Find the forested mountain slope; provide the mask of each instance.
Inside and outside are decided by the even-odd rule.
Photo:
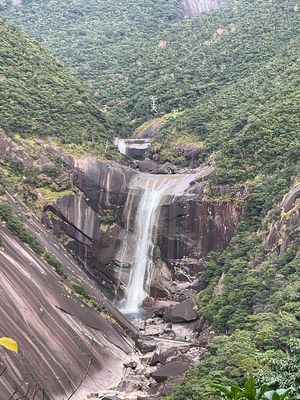
[[[183,20],[178,0],[126,1],[105,2],[101,0],[78,3],[67,1],[22,1],[13,6],[9,0],[0,0],[2,12],[51,49],[59,59],[89,84],[103,111],[114,115],[114,125],[124,134],[148,119],[177,110],[162,129],[152,145],[151,154],[158,161],[170,161],[181,165],[190,163],[186,156],[186,148],[196,148],[193,165],[208,162],[217,166],[210,188],[206,190],[207,200],[221,201],[224,195],[237,202],[243,201],[238,195],[242,190],[249,194],[244,204],[244,215],[234,239],[223,253],[212,254],[204,265],[201,291],[197,303],[203,326],[212,328],[219,337],[210,344],[198,368],[188,374],[185,383],[172,397],[177,400],[202,398],[208,383],[242,381],[247,374],[254,374],[260,382],[273,381],[282,387],[290,387],[299,395],[300,326],[299,305],[299,228],[300,92],[299,49],[300,5],[298,0],[233,0],[216,11],[192,20]],[[95,113],[89,109],[86,125],[79,132],[80,140],[90,139],[88,132],[98,137],[98,122],[94,123]],[[49,113],[46,130],[59,137],[59,124],[53,117],[62,118],[60,112]],[[65,124],[65,140],[76,141],[78,137],[68,134],[76,124]],[[20,118],[22,129],[26,133],[36,125],[26,126],[27,120]],[[17,127],[6,117],[6,130],[14,131]],[[14,92],[9,92],[4,104],[10,104]],[[101,117],[98,108],[91,102],[86,103]],[[78,114],[78,119],[69,119],[83,124],[83,114]],[[223,196],[221,185],[229,185]],[[20,109],[13,104],[13,115]],[[6,29],[19,33],[5,23]],[[108,137],[104,129],[99,136]]]
[[[79,80],[74,77],[45,50],[36,42],[22,33],[19,29],[4,19],[0,18],[0,71],[1,75],[0,79],[1,91],[0,103],[1,113],[0,127],[9,134],[34,135],[55,138],[64,143],[88,144],[92,142],[97,143],[98,148],[103,151],[106,144],[112,138],[107,121],[90,95]]]
[[[215,176],[215,183],[222,184],[234,184],[240,182],[249,183],[261,173],[271,174],[281,170],[293,168],[299,157],[299,139],[300,123],[299,118],[300,96],[299,88],[300,82],[300,36],[294,35],[285,47],[267,62],[263,63],[252,74],[239,77],[230,85],[225,85],[214,92],[209,92],[203,95],[200,104],[174,119],[170,119],[153,144],[153,155],[161,161],[172,161],[179,164],[185,160],[184,149],[189,142],[198,148],[198,155],[195,159],[195,163],[207,161],[212,161],[216,163],[217,169]],[[287,172],[285,176],[291,176],[291,172]]]
[[[273,57],[282,52],[299,31],[299,8],[294,0],[263,1],[255,0],[238,0],[229,2],[218,10],[191,20],[183,20],[180,5],[177,0],[136,2],[132,0],[111,2],[95,0],[74,5],[72,1],[26,1],[13,6],[10,0],[1,0],[0,5],[3,13],[12,19],[53,51],[64,64],[70,67],[86,82],[90,85],[102,106],[114,112],[115,116],[131,122],[134,126],[154,115],[169,112],[174,108],[179,110],[199,104],[205,106],[206,94],[210,95],[234,83],[241,77],[245,78],[256,72],[257,69],[271,61]],[[152,96],[155,100],[157,113],[152,107]]]
[[[224,252],[212,254],[205,263],[205,271],[202,276],[203,286],[198,299],[198,308],[200,312],[202,327],[211,326],[218,335],[208,346],[198,367],[188,373],[182,386],[178,388],[171,398],[175,400],[201,400],[213,382],[227,383],[244,382],[246,376],[253,375],[260,384],[271,382],[273,387],[291,388],[293,394],[299,395],[300,391],[299,377],[300,359],[300,346],[299,283],[300,260],[299,256],[300,240],[300,191],[299,180],[294,183],[281,202],[272,206],[274,202],[276,189],[281,192],[285,179],[276,179],[276,175],[257,184],[247,200],[244,216],[236,236]]]
[[[149,38],[153,37],[173,20],[179,21],[182,16],[178,1],[170,0],[162,2],[149,0],[138,2],[134,0],[108,2],[104,0],[94,0],[87,2],[74,3],[73,0],[48,2],[42,1],[29,1],[23,2],[16,6],[10,1],[0,1],[0,6],[3,14],[11,18],[25,30],[54,52],[53,53],[87,83],[91,86],[96,97],[105,110],[106,106],[118,112],[120,118],[128,111],[130,99],[135,90],[131,91],[131,87],[134,77],[128,76],[137,63],[139,56],[144,50]]]

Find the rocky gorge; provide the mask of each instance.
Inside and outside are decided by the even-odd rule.
[[[71,169],[71,177],[74,189],[74,194],[62,197],[55,203],[46,205],[42,220],[65,244],[66,248],[77,258],[99,284],[108,297],[114,301],[124,299],[134,266],[135,247],[143,245],[137,241],[138,229],[137,223],[139,208],[146,191],[150,189],[150,198],[146,199],[144,218],[138,223],[142,224],[146,223],[146,213],[155,212],[149,227],[150,231],[146,251],[143,257],[149,257],[155,266],[149,273],[147,296],[151,299],[162,299],[175,300],[179,295],[178,287],[190,287],[200,285],[196,278],[201,271],[201,262],[209,252],[224,249],[233,235],[243,208],[231,200],[210,200],[206,198],[205,189],[208,184],[213,168],[209,166],[202,166],[196,170],[181,174],[148,174],[121,164],[101,162],[89,159],[75,161]],[[220,187],[215,189],[225,197],[230,188]],[[151,210],[152,204],[157,201],[156,210]],[[151,193],[158,194],[158,199],[151,198]],[[153,246],[149,255],[149,246]],[[244,195],[241,189],[240,197]]]
[[[197,400],[205,398],[212,387],[230,386],[234,394],[246,393],[251,382],[251,393],[273,390],[264,399],[283,396],[287,400],[299,397],[300,341],[300,290],[299,77],[299,4],[293,0],[158,0],[22,1],[0,0],[0,86],[0,400],[151,400]],[[215,398],[225,398],[222,393],[216,393]]]
[[[181,170],[171,165],[158,165],[149,160],[142,160],[118,163],[98,160],[90,157],[82,158],[67,156],[59,149],[40,140],[32,144],[20,141],[16,143],[2,133],[0,143],[0,154],[7,164],[9,158],[31,170],[33,163],[39,168],[52,162],[51,157],[58,157],[64,166],[60,176],[54,180],[58,199],[50,202],[38,191],[33,194],[44,208],[41,217],[42,225],[25,205],[7,193],[7,199],[19,215],[23,215],[27,227],[64,266],[68,275],[79,282],[98,304],[107,311],[110,319],[97,323],[97,312],[87,309],[82,317],[72,306],[74,300],[70,297],[70,305],[61,301],[69,295],[59,294],[60,283],[50,283],[55,291],[52,295],[56,312],[74,316],[81,321],[82,329],[111,330],[108,341],[125,340],[127,346],[120,344],[122,351],[114,351],[110,358],[117,357],[120,366],[103,387],[93,386],[85,379],[75,396],[92,396],[94,391],[96,397],[118,395],[120,399],[134,399],[147,396],[156,397],[170,392],[174,384],[180,381],[185,371],[199,360],[206,344],[214,335],[210,327],[198,320],[198,314],[194,308],[194,297],[201,286],[201,274],[203,270],[203,261],[210,251],[224,249],[233,235],[243,210],[240,203],[231,199],[229,187],[216,187],[209,198],[207,189],[214,166],[203,165],[193,170],[185,169]],[[94,361],[89,368],[89,358],[97,360],[103,356],[93,347],[87,354],[87,369],[94,368],[97,375],[99,370]],[[44,378],[34,375],[31,381],[27,381],[33,396],[35,382]],[[48,391],[54,391],[56,378],[44,387]],[[37,259],[30,267],[45,268]],[[33,148],[40,153],[40,158],[30,156]],[[244,198],[245,191],[241,188],[236,197]],[[64,196],[64,190],[71,181],[71,190]],[[5,251],[9,250],[10,242],[5,237]],[[13,263],[22,265],[20,260],[10,256]],[[37,270],[37,280],[42,279],[44,273]],[[20,364],[19,373],[24,375],[26,368]],[[96,336],[90,339],[100,341],[105,346],[104,341]],[[45,360],[45,372],[51,362]],[[62,335],[60,347],[62,352],[64,340]],[[17,244],[11,244],[11,254]],[[74,382],[79,379],[74,370]],[[39,330],[43,332],[46,328],[41,326]],[[71,329],[68,323],[64,329]],[[118,310],[125,313],[125,318]]]
[[[126,163],[104,162],[93,159],[69,159],[65,160],[72,182],[74,194],[62,197],[54,203],[45,205],[42,221],[63,244],[97,283],[107,298],[129,318],[141,333],[137,343],[142,356],[125,364],[124,376],[116,388],[107,392],[107,398],[142,398],[146,395],[153,399],[170,393],[175,384],[179,383],[187,369],[197,363],[206,344],[214,337],[214,333],[208,325],[201,322],[194,308],[194,298],[201,287],[201,274],[204,260],[209,252],[224,249],[233,235],[243,210],[241,203],[230,199],[231,187],[214,187],[213,198],[208,198],[206,189],[213,170],[213,166],[203,165],[194,170],[179,170],[171,165],[159,166],[148,160],[138,160],[132,168]],[[246,193],[242,187],[236,196],[242,199]]]

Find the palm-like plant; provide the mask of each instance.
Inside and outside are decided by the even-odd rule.
[[[294,400],[289,395],[290,389],[284,389],[270,390],[270,386],[268,384],[264,384],[259,387],[256,386],[256,383],[253,377],[251,377],[246,380],[244,387],[242,387],[237,384],[229,386],[226,386],[218,384],[211,384],[212,391],[208,392],[207,395],[211,398],[221,398],[225,400]]]

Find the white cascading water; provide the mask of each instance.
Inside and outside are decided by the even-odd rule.
[[[134,232],[136,245],[131,272],[125,298],[122,303],[121,311],[125,313],[137,313],[143,301],[148,295],[154,270],[153,251],[155,246],[158,222],[162,205],[173,200],[176,195],[180,194],[189,187],[190,182],[196,177],[192,174],[186,175],[150,175],[144,174],[140,179],[136,181],[132,188],[127,201],[127,215],[128,221],[134,219]],[[143,191],[136,210],[136,215],[131,215],[135,212],[133,205],[136,196],[141,190]],[[127,246],[123,243],[123,257],[126,257]]]
[[[119,152],[124,155],[127,155],[127,146],[125,140],[126,139],[118,139],[117,144]]]
[[[152,180],[151,185],[146,185],[138,206],[135,224],[136,242],[136,246],[133,265],[124,305],[124,312],[133,313],[137,312],[141,304],[147,295],[153,269],[153,258],[152,260],[155,238],[155,225],[159,215],[160,205],[161,199],[164,194],[166,189],[162,183],[157,187],[153,184],[156,182]]]

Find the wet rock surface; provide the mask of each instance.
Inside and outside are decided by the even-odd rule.
[[[131,191],[136,182],[146,176],[137,170],[119,164],[103,162],[89,159],[69,161],[69,164],[75,193],[45,207],[43,220],[64,243],[71,253],[77,258],[100,285],[107,296],[113,299],[117,298],[122,299],[129,281],[135,246],[135,238],[133,232],[134,221],[130,220],[136,211],[143,191]],[[195,278],[201,270],[201,260],[211,251],[224,249],[233,235],[243,208],[229,200],[206,201],[203,193],[213,168],[204,166],[195,171],[190,171],[190,186],[179,195],[168,198],[161,208],[160,217],[156,227],[156,245],[154,251],[155,272],[151,284],[150,297],[172,299],[176,293],[176,300],[182,300],[185,295],[180,297],[180,291],[186,289],[180,287],[180,282],[189,282],[188,286],[195,285],[195,292],[198,288]],[[146,161],[148,170],[154,168],[154,163]],[[170,174],[171,179],[185,176]],[[160,179],[160,175],[153,175],[153,179]],[[134,197],[129,201],[130,192]],[[230,188],[221,189],[228,192]],[[169,169],[168,164],[164,168]]]

